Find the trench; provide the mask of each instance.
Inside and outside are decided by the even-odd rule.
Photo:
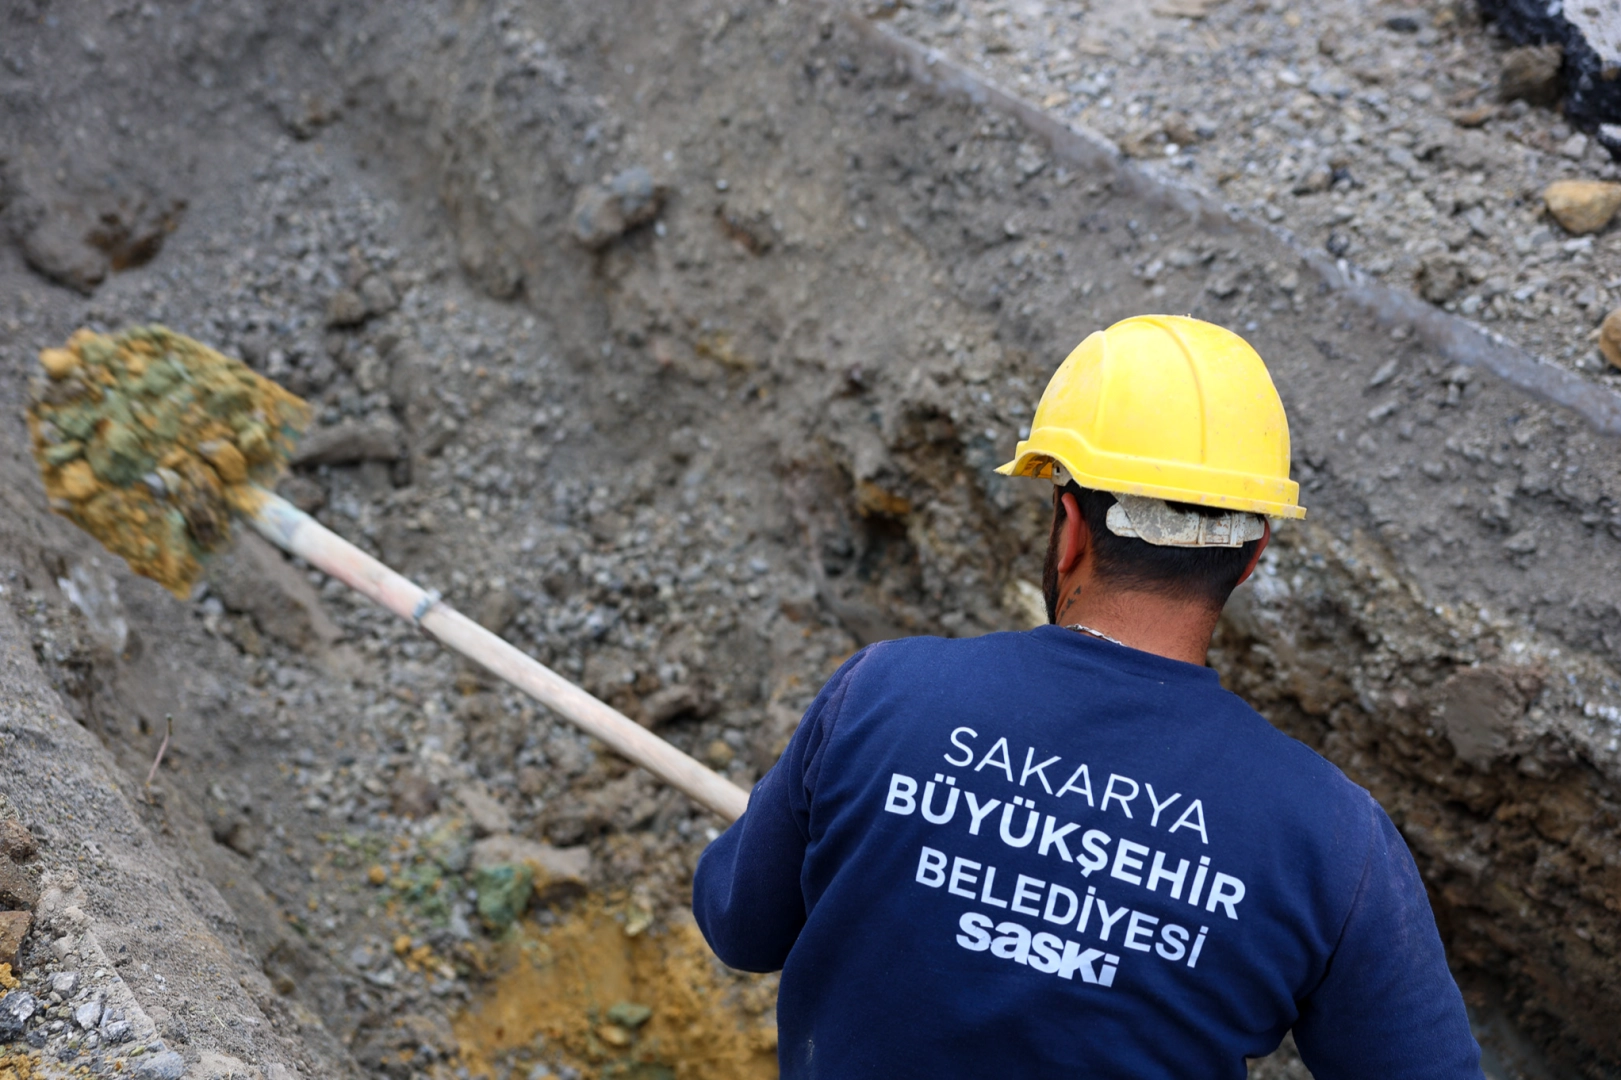
[[[392,432],[397,450],[351,449],[299,465],[283,492],[535,655],[745,785],[769,767],[824,677],[860,644],[904,633],[967,635],[1028,626],[1047,533],[1043,492],[994,477],[1055,363],[1085,331],[1144,309],[1173,310],[1241,327],[1268,360],[1291,415],[1309,523],[1285,530],[1220,627],[1211,659],[1226,684],[1375,793],[1414,849],[1494,1077],[1607,1076],[1617,1067],[1618,760],[1616,442],[1576,413],[1483,370],[1460,369],[1441,332],[1331,280],[1287,241],[1145,176],[839,11],[794,5],[525,3],[279,13],[253,6],[129,29],[170,44],[38,107],[51,122],[17,130],[11,191],[51,176],[50,123],[104,124],[106,162],[152,188],[184,187],[188,215],[150,263],[118,273],[88,299],[42,284],[9,248],[0,272],[14,296],[3,393],[20,404],[33,354],[81,324],[162,320],[239,356],[315,402],[323,429]],[[23,969],[104,968],[130,987],[142,1045],[179,1052],[198,1076],[772,1076],[774,984],[719,968],[684,915],[693,863],[716,823],[485,677],[326,583],[248,544],[215,564],[207,593],[185,605],[129,574],[49,514],[16,430],[7,429],[4,578],[17,670],[2,807],[40,835],[43,893]],[[486,869],[514,842],[538,846],[554,880],[518,918],[488,918]],[[645,221],[612,221],[612,182],[639,166],[654,184]],[[144,142],[105,124],[120,86],[147,115]],[[91,10],[29,32],[58,49]],[[1396,438],[1369,411],[1388,399],[1413,419]],[[152,787],[142,784],[170,715],[177,734]],[[112,1067],[117,1052],[74,1035],[76,1060]],[[217,151],[189,172],[176,163],[202,132]],[[1253,1074],[1304,1076],[1285,1050]],[[1533,522],[1539,542],[1504,546]],[[166,129],[158,100],[188,121]]]

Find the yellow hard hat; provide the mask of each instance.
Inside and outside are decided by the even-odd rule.
[[[1029,437],[1017,445],[1014,460],[996,470],[1005,475],[1050,477],[1060,464],[1081,487],[1288,518],[1304,518],[1306,510],[1298,504],[1299,485],[1289,479],[1290,447],[1286,413],[1262,359],[1245,340],[1225,328],[1190,317],[1143,314],[1089,335],[1062,363],[1050,381],[1035,412]]]

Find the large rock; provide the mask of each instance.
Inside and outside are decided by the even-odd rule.
[[[93,187],[75,190],[24,182],[21,200],[23,207],[18,238],[26,262],[36,273],[88,295],[113,271],[139,266],[155,258],[168,234],[174,230],[186,205],[184,201],[139,191],[119,191]]]
[[[14,1041],[22,1037],[27,1024],[40,1009],[38,1000],[31,994],[16,990],[0,998],[0,1044]]]
[[[362,420],[345,420],[331,426],[315,429],[304,436],[290,461],[294,466],[334,465],[349,465],[369,461],[394,462],[403,454],[403,437],[399,424],[388,414],[377,414]]]
[[[1486,665],[1457,672],[1444,685],[1436,715],[1458,758],[1477,770],[1485,771],[1506,755],[1516,735],[1515,726],[1527,707],[1521,691],[1509,673]]]
[[[342,631],[323,609],[317,593],[306,577],[265,540],[244,530],[239,533],[234,550],[212,561],[209,577],[211,586],[229,610],[250,616],[261,632],[276,638],[297,649],[311,651],[331,646],[342,637]]]
[[[51,214],[23,235],[21,243],[22,252],[29,267],[50,280],[88,295],[104,280],[108,271],[108,261],[104,254],[84,243],[84,224],[77,215]]]
[[[1447,253],[1440,253],[1426,257],[1422,262],[1416,276],[1416,283],[1422,296],[1432,303],[1443,303],[1454,298],[1469,282],[1467,265],[1459,258]]]
[[[531,872],[535,896],[543,903],[583,893],[588,885],[592,862],[589,849],[584,846],[561,848],[509,835],[493,835],[473,844],[471,862],[475,870],[506,865],[523,865]]]
[[[1559,45],[1563,61],[1560,71],[1565,93],[1565,111],[1570,120],[1589,131],[1603,124],[1621,124],[1621,80],[1613,74],[1621,65],[1621,7],[1608,0],[1601,2],[1550,3],[1546,0],[1480,0],[1481,14],[1496,21],[1509,40],[1521,45]],[[1621,142],[1604,141],[1613,156],[1621,152]]]
[[[1549,184],[1542,194],[1550,214],[1568,231],[1576,235],[1595,233],[1606,227],[1621,207],[1621,183],[1587,180],[1561,180]]]

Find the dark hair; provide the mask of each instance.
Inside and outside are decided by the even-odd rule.
[[[1251,541],[1238,548],[1217,547],[1195,548],[1152,545],[1141,539],[1118,536],[1108,530],[1105,517],[1116,501],[1112,493],[1083,488],[1072,481],[1060,490],[1074,495],[1090,531],[1099,577],[1119,587],[1163,594],[1206,603],[1220,610],[1234,590],[1260,541]],[[1227,512],[1217,508],[1173,502],[1175,508],[1211,517]],[[1059,502],[1056,507],[1053,540],[1056,544],[1062,506]]]

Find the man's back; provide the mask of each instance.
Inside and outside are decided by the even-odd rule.
[[[1479,1077],[1476,1051],[1413,862],[1381,809],[1328,762],[1280,733],[1219,685],[1213,671],[1054,628],[961,641],[917,639],[879,644],[854,657],[823,690],[780,763],[755,790],[747,815],[703,856],[694,884],[696,914],[717,955],[737,968],[783,971],[777,1016],[784,1077],[1046,1076],[1241,1077],[1244,1057],[1268,1053],[1291,1026],[1319,1080],[1340,1076]]]

